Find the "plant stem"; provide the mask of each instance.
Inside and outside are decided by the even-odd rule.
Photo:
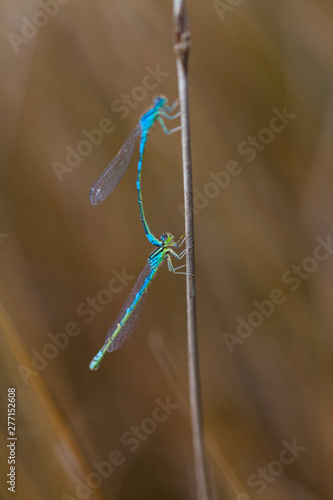
[[[210,496],[208,490],[203,438],[201,400],[197,338],[196,300],[195,279],[194,234],[193,209],[192,168],[191,157],[189,111],[188,78],[188,60],[190,48],[190,32],[188,15],[184,0],[173,0],[174,38],[174,47],[176,58],[181,116],[181,125],[184,195],[185,228],[186,234],[186,272],[187,318],[188,352],[189,393],[192,429],[192,437],[198,500],[208,500]]]

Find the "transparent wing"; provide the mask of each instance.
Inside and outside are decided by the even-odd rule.
[[[124,173],[129,163],[134,151],[135,144],[141,132],[141,127],[139,123],[125,141],[123,145],[117,154],[103,172],[90,189],[89,196],[91,204],[96,205],[105,200],[118,184]]]
[[[108,352],[114,351],[118,349],[130,339],[136,328],[140,319],[144,306],[147,294],[147,290],[145,290],[128,320],[124,325],[121,330],[117,336],[108,348]]]
[[[147,290],[149,284],[157,269],[153,270],[148,262],[147,263],[137,280],[131,292],[108,331],[106,337],[105,344],[111,342],[107,350],[111,352],[117,349],[127,342],[133,333],[139,321],[143,308]],[[137,301],[127,320],[122,327],[116,336],[114,338],[115,331],[118,325],[126,315],[128,310],[132,306],[135,301]],[[138,294],[141,294],[138,299]]]

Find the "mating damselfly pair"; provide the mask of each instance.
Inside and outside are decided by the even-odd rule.
[[[166,97],[160,96],[154,99],[154,106],[141,116],[138,124],[127,138],[118,153],[90,189],[90,201],[93,206],[106,199],[116,187],[125,172],[133,154],[136,141],[140,136],[140,154],[138,163],[137,186],[139,210],[144,231],[148,239],[157,249],[149,255],[146,265],[137,280],[130,294],[107,333],[104,345],[90,363],[90,370],[97,370],[105,353],[116,350],[129,339],[134,330],[141,312],[148,286],[162,264],[166,259],[169,271],[178,274],[185,274],[177,272],[173,266],[171,256],[180,259],[185,255],[186,249],[179,254],[174,249],[180,247],[186,239],[184,235],[177,241],[171,233],[163,233],[159,239],[154,236],[147,223],[143,208],[141,188],[141,175],[144,151],[150,130],[157,120],[166,134],[170,134],[178,131],[180,127],[168,130],[163,119],[172,120],[180,116],[180,112],[170,114],[178,107],[178,100],[171,106],[167,105],[168,101]]]

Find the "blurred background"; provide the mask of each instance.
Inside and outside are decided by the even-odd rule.
[[[146,239],[139,218],[135,186],[138,146],[122,182],[104,203],[94,207],[89,204],[89,188],[111,160],[157,94],[165,94],[172,103],[177,97],[177,81],[172,44],[172,1],[155,1],[1,0],[1,162],[0,221],[1,435],[7,443],[7,389],[16,388],[16,499],[196,499],[188,405],[185,288],[184,276],[172,276],[165,265],[150,287],[141,320],[130,342],[118,351],[106,355],[99,372],[91,372],[88,367],[153,248]],[[190,90],[195,219],[198,329],[206,443],[212,499],[324,500],[333,498],[333,367],[333,327],[332,170],[332,3],[324,0],[282,0],[198,1],[187,1],[191,22]],[[184,231],[180,135],[165,136],[157,125],[149,136],[143,171],[143,198],[147,220],[156,236],[167,230],[178,238]],[[1,498],[11,498],[7,482],[9,447],[1,446]]]

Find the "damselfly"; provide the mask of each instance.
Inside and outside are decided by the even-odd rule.
[[[141,313],[144,304],[144,300],[148,287],[161,265],[166,259],[169,271],[178,274],[185,274],[177,272],[172,263],[171,256],[181,260],[187,251],[183,250],[178,256],[174,249],[180,247],[185,240],[185,234],[177,241],[174,240],[174,236],[170,233],[166,233],[161,236],[159,241],[163,244],[152,253],[151,253],[145,266],[138,278],[130,294],[107,333],[104,345],[90,363],[89,369],[94,370],[98,370],[103,357],[107,351],[111,352],[119,348],[131,337]]]
[[[138,197],[140,216],[146,236],[152,244],[159,247],[163,247],[163,242],[156,238],[151,231],[146,220],[143,208],[141,189],[141,174],[144,151],[150,130],[157,120],[166,134],[170,134],[176,132],[181,127],[178,127],[168,130],[163,119],[173,120],[178,117],[181,113],[171,114],[179,104],[177,99],[171,106],[167,106],[168,100],[165,96],[159,96],[154,99],[154,106],[141,117],[138,124],[127,138],[120,150],[93,185],[90,189],[89,197],[92,205],[96,205],[106,199],[116,187],[123,175],[131,159],[137,139],[141,136],[140,141],[140,153],[138,165],[137,184]]]

